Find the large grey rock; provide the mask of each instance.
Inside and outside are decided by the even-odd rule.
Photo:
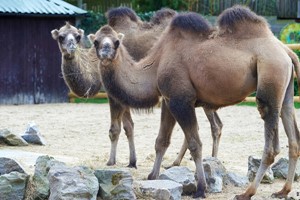
[[[249,181],[253,181],[257,173],[259,166],[261,162],[261,159],[253,156],[249,156],[248,159],[248,172],[247,174]],[[266,172],[261,182],[264,183],[273,183],[274,179],[274,177],[272,169],[269,167]]]
[[[216,158],[212,157],[208,157],[208,158],[203,159],[203,166],[207,184],[207,188],[208,192],[215,193],[221,192],[223,187],[223,179],[227,173],[225,168],[220,161]]]
[[[242,187],[246,186],[249,182],[248,178],[243,176],[240,176],[232,172],[228,172],[226,175],[226,182],[225,180],[226,185],[232,184],[233,185],[236,187]]]
[[[46,200],[48,199],[50,194],[50,190],[49,181],[47,176],[51,166],[58,165],[63,165],[65,164],[56,160],[52,157],[45,155],[47,156],[39,156],[36,161],[34,174],[29,180],[26,195],[26,199],[31,200]]]
[[[12,146],[27,146],[28,144],[24,139],[19,136],[16,135],[12,133],[8,130],[6,129],[2,129],[4,130],[0,130],[0,141],[2,141],[6,144]]]
[[[287,178],[288,170],[288,165],[289,159],[287,158],[280,158],[272,167],[272,169],[274,173],[274,177],[277,178],[281,178],[285,179]],[[296,170],[294,178],[295,182],[296,181],[299,179],[300,175],[300,160],[299,158],[296,166]]]
[[[92,170],[86,167],[75,167],[71,168],[64,165],[55,165],[50,168],[48,175],[48,177],[50,188],[50,193],[49,200],[96,200],[99,187],[99,183]]]
[[[21,167],[19,163],[18,163],[14,160],[9,158],[1,157],[0,160],[0,175],[7,174],[14,171],[22,173],[25,173],[24,169]]]
[[[46,144],[45,140],[39,131],[39,130],[37,126],[34,122],[30,122],[27,126],[26,130],[25,131],[21,136],[26,142],[33,144],[44,145]]]
[[[119,169],[99,169],[94,171],[96,172],[94,173],[98,180],[99,184],[99,191],[98,196],[105,200],[115,199],[119,199],[128,200],[136,199],[136,197],[133,191],[132,185],[133,183],[133,179],[131,175],[128,171]]]
[[[12,173],[1,175],[0,178],[0,199],[3,200],[23,200],[25,195],[25,191],[26,185],[28,179],[28,175],[23,173],[15,172],[10,172]]]
[[[168,169],[161,173],[161,174],[159,177],[159,179],[164,180],[170,180],[174,181],[183,185],[183,194],[185,195],[189,195],[195,192],[196,192],[196,184],[194,174],[191,170],[186,167],[180,166],[175,166]]]
[[[183,186],[180,184],[170,180],[149,180],[145,181],[136,181],[134,184],[135,192],[138,197],[146,199],[150,199],[149,198],[157,200],[180,200],[183,189]]]

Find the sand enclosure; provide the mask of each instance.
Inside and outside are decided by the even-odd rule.
[[[88,166],[94,169],[101,168],[106,168],[106,161],[108,160],[110,148],[110,141],[108,135],[110,124],[109,104],[78,104],[66,103],[61,104],[21,105],[16,106],[12,105],[0,105],[0,129],[6,128],[16,134],[24,132],[28,123],[34,121],[39,128],[47,143],[45,146],[31,145],[24,147],[12,147],[0,145],[0,156],[4,156],[14,158],[25,168],[28,173],[33,173],[35,160],[37,156],[46,154],[63,161],[70,165],[83,165]],[[223,129],[223,133],[220,144],[218,157],[222,162],[228,171],[232,171],[240,175],[246,176],[247,172],[247,161],[249,155],[261,156],[264,144],[263,124],[256,107],[244,106],[232,106],[223,108],[218,111],[220,117],[224,125]],[[135,141],[137,156],[137,165],[138,169],[129,169],[136,180],[146,179],[152,168],[155,156],[154,146],[160,123],[160,108],[154,108],[153,113],[147,114],[134,113],[133,118],[135,125]],[[202,109],[197,107],[197,113],[200,137],[203,144],[203,157],[211,156],[212,145],[212,141],[209,123]],[[183,141],[183,133],[177,124],[174,129],[170,146],[165,155],[163,162],[164,167],[170,165],[176,157],[179,151]],[[123,131],[122,131],[119,142],[117,156],[117,164],[114,168],[126,168],[129,162],[129,151],[127,139]],[[284,180],[275,180],[274,184],[261,184],[256,194],[252,199],[269,199],[272,192],[279,191],[284,184]],[[244,188],[230,187],[224,189],[223,193],[213,194],[208,194],[208,199],[231,199],[236,194],[243,192]],[[279,130],[281,152],[276,158],[276,162],[279,158],[288,156],[288,148],[287,138],[283,129],[282,123],[280,123]],[[194,171],[195,166],[188,151],[183,160],[181,165],[186,166]],[[300,191],[300,182],[295,182],[292,191],[293,196]],[[296,110],[296,114],[299,127],[300,110]],[[183,199],[193,199],[189,197],[183,197]],[[161,167],[161,171],[165,170]]]

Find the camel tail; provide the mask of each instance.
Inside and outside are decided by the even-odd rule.
[[[287,53],[288,55],[291,59],[294,66],[293,68],[297,78],[298,92],[300,95],[300,66],[299,59],[296,53],[295,53],[288,47],[282,43],[280,41],[280,43],[283,47]]]

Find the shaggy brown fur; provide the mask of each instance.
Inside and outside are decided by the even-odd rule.
[[[155,144],[156,156],[152,172],[147,176],[150,180],[158,177],[162,160],[169,145],[172,131],[176,121],[178,122],[184,132],[188,147],[196,165],[197,187],[196,197],[205,197],[206,184],[202,162],[202,146],[198,132],[198,126],[195,111],[195,105],[200,102],[204,106],[217,108],[234,104],[241,101],[251,93],[256,90],[258,109],[264,122],[265,146],[261,164],[255,179],[244,193],[236,196],[236,199],[249,199],[254,195],[263,176],[280,150],[278,132],[279,117],[281,117],[289,142],[289,170],[286,183],[281,191],[272,194],[276,197],[284,198],[290,192],[295,173],[295,169],[300,152],[300,136],[295,117],[293,101],[293,61],[299,65],[299,60],[292,60],[291,53],[287,51],[266,26],[249,22],[250,31],[246,31],[241,28],[245,24],[231,22],[227,24],[234,24],[234,30],[231,35],[227,31],[207,40],[201,33],[198,41],[188,39],[191,31],[187,31],[185,37],[174,32],[183,33],[184,28],[196,25],[190,24],[191,20],[181,20],[175,26],[171,25],[161,37],[146,57],[137,63],[132,60],[121,42],[117,49],[114,41],[122,39],[113,30],[111,35],[104,35],[100,29],[92,39],[105,47],[97,46],[96,50],[100,63],[101,74],[104,78],[106,73],[113,74],[115,83],[109,82],[122,89],[122,95],[136,101],[125,101],[131,106],[143,106],[143,102],[149,107],[149,100],[160,94],[163,96],[160,130]],[[243,7],[236,7],[225,11],[223,16],[231,16],[231,21],[243,19],[248,20],[240,15],[250,16],[249,10]],[[294,68],[299,75],[299,68]],[[220,21],[224,21],[221,14]],[[257,30],[262,27],[261,33]],[[102,83],[106,86],[105,79]],[[247,35],[241,35],[241,31]],[[130,102],[139,103],[134,105]]]
[[[84,35],[84,31],[71,26],[68,22],[58,30],[56,29],[51,31],[53,39],[57,40],[60,50],[62,54],[62,71],[63,77],[66,83],[70,90],[74,92],[78,96],[87,98],[96,95],[99,91],[101,87],[100,75],[97,66],[99,62],[96,57],[94,48],[88,49],[84,49],[80,47],[81,40]],[[72,36],[69,41],[68,37]]]

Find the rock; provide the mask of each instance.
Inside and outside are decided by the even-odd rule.
[[[25,172],[22,167],[21,167],[19,163],[18,163],[14,160],[9,158],[1,157],[0,160],[0,175],[7,174],[14,171],[22,173],[26,173]]]
[[[280,158],[272,167],[272,169],[274,173],[274,177],[277,178],[281,178],[285,179],[287,178],[288,170],[288,165],[289,159],[287,158]],[[296,181],[299,179],[300,175],[300,159],[299,159],[296,166],[296,170],[294,178],[295,182]]]
[[[98,196],[105,200],[108,199],[122,199],[127,200],[136,199],[136,197],[132,189],[133,179],[131,175],[128,171],[117,169],[105,169],[101,170],[99,169],[94,171],[96,172],[94,173],[98,180],[99,184],[99,191]]]
[[[203,160],[203,164],[205,176],[206,177],[207,187],[208,192],[214,193],[221,192],[223,187],[223,179],[226,175],[226,169],[218,159],[213,157],[209,157],[204,159]]]
[[[25,195],[25,191],[26,185],[28,179],[28,175],[23,173],[20,173],[15,171],[8,174],[1,175],[0,178],[0,199],[3,200],[23,200]]]
[[[37,126],[34,122],[30,122],[27,127],[24,134],[21,135],[22,138],[27,142],[32,144],[45,145],[46,143],[42,135],[41,135]]]
[[[170,180],[148,180],[146,181],[136,181],[134,184],[135,191],[138,197],[140,197],[145,199],[152,198],[150,199],[161,200],[177,200],[181,199],[181,195],[183,190],[183,186],[180,184]]]
[[[164,180],[169,180],[174,181],[183,185],[183,194],[186,195],[190,195],[196,192],[196,184],[194,174],[191,170],[186,167],[180,166],[175,166],[168,169],[161,173],[161,174],[159,177],[159,179]]]
[[[9,130],[5,129],[1,130],[0,131],[0,141],[2,141],[6,144],[12,146],[27,146],[28,144],[24,139],[16,135],[11,133]]]
[[[48,180],[47,176],[51,166],[58,165],[63,165],[65,164],[56,160],[52,157],[46,156],[39,156],[36,161],[34,174],[29,180],[26,195],[26,199],[31,200],[35,199],[38,200],[46,200],[49,198],[50,192],[49,180]]]
[[[90,200],[96,200],[99,187],[99,183],[92,170],[86,167],[75,167],[71,168],[64,165],[59,164],[51,167],[47,176],[49,181],[50,189],[50,193],[49,200]]]
[[[251,183],[254,179],[258,170],[259,166],[261,162],[261,160],[262,159],[258,158],[252,156],[249,156],[248,161],[248,171],[247,175],[250,182],[251,180]],[[269,167],[266,172],[261,182],[262,183],[273,183],[274,179],[274,177],[272,169]]]
[[[236,187],[242,187],[246,186],[249,182],[248,178],[246,177],[240,176],[232,172],[228,172],[226,175],[226,183],[227,185],[230,184],[234,185]]]

